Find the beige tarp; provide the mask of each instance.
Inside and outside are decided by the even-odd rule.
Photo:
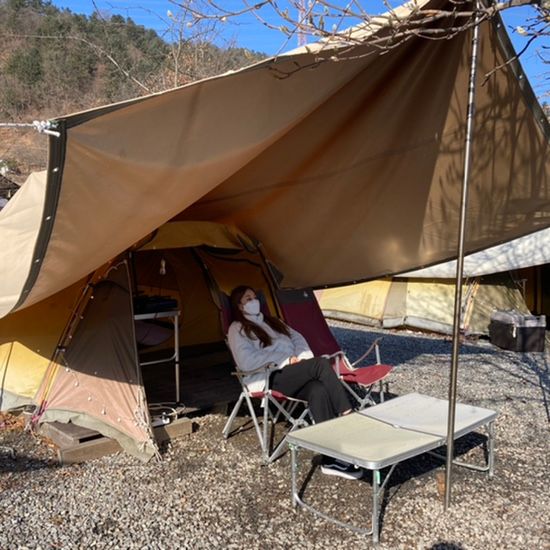
[[[42,222],[47,172],[38,172],[30,175],[14,196],[2,210],[0,214],[0,316],[10,310],[17,301],[23,290],[23,286],[30,270],[36,239]]]
[[[550,263],[550,228],[542,230],[472,254],[464,258],[463,272],[464,276],[472,277],[515,270],[544,265]],[[436,265],[402,275],[415,278],[452,278],[456,276],[456,260]]]
[[[436,41],[413,38],[382,56],[368,55],[369,45],[350,49],[337,63],[328,60],[334,53],[327,49],[318,54],[299,52],[264,62],[246,69],[146,98],[58,119],[61,138],[51,137],[48,187],[41,226],[31,258],[24,254],[24,266],[2,271],[0,314],[36,303],[78,280],[173,217],[228,223],[261,240],[268,256],[284,274],[283,287],[331,285],[401,272],[450,258],[455,254],[460,191],[462,178],[468,72],[470,64],[470,35],[462,34],[450,40]],[[508,64],[484,83],[486,73],[507,59],[505,30],[487,22],[482,27],[471,188],[468,210],[467,253],[550,225],[550,167],[547,124],[527,82],[517,78],[518,64]],[[23,292],[17,297],[15,281],[26,280]],[[427,7],[444,7],[444,0],[432,0]],[[12,252],[2,256],[11,266],[14,259]]]

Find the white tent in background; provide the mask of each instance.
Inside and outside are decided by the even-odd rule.
[[[456,272],[456,259],[426,268],[405,273],[389,279],[383,279],[346,287],[335,288],[316,292],[323,312],[328,317],[388,328],[406,327],[448,334],[452,333],[453,319],[454,279]],[[461,330],[468,335],[488,334],[490,318],[493,311],[514,309],[524,313],[529,312],[520,282],[512,273],[517,270],[538,266],[550,263],[550,229],[547,228],[464,257],[464,277],[462,319]]]
[[[547,228],[467,256],[464,259],[464,277],[474,277],[526,268],[550,263],[550,228]],[[416,278],[436,278],[440,279],[453,278],[456,273],[456,260],[409,272],[402,275],[403,277]]]

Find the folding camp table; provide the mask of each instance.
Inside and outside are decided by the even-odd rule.
[[[170,357],[157,360],[153,360],[144,362],[139,361],[140,366],[144,366],[169,362],[174,361],[175,369],[175,387],[176,403],[180,404],[180,382],[179,359],[179,322],[180,310],[168,310],[166,311],[162,311],[134,314],[134,320],[138,320],[143,321],[161,319],[172,319],[174,334],[174,349],[173,353]]]
[[[292,432],[287,438],[291,452],[292,498],[294,506],[299,505],[324,518],[351,529],[372,536],[374,544],[379,541],[379,520],[381,499],[385,486],[398,463],[446,444],[448,401],[415,393],[411,393],[391,400],[362,411],[354,413]],[[372,471],[372,519],[370,528],[359,527],[343,522],[316,509],[301,498],[297,490],[297,454],[299,449],[305,449],[348,462]],[[494,466],[494,437],[493,422],[497,415],[496,411],[457,403],[456,410],[454,439],[456,439],[481,427],[486,427],[488,439],[487,445],[488,453],[486,466],[480,466],[459,461],[453,463],[480,471],[487,471],[492,477]],[[381,469],[390,468],[381,484]]]

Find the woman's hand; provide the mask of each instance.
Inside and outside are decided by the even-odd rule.
[[[300,362],[299,361],[298,357],[294,356],[291,356],[289,359],[289,364],[294,364],[298,362]]]

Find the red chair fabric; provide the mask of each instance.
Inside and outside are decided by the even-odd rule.
[[[302,290],[298,291],[278,291],[277,296],[283,315],[287,324],[302,334],[308,343],[315,356],[327,355],[332,357],[334,367],[340,379],[348,391],[358,403],[360,408],[370,404],[374,404],[371,394],[374,384],[379,384],[380,390],[380,400],[383,401],[384,397],[382,381],[392,372],[393,366],[376,363],[358,368],[354,368],[343,352],[328,325],[313,292],[309,290]],[[353,383],[361,386],[365,391],[363,396],[353,389]]]

